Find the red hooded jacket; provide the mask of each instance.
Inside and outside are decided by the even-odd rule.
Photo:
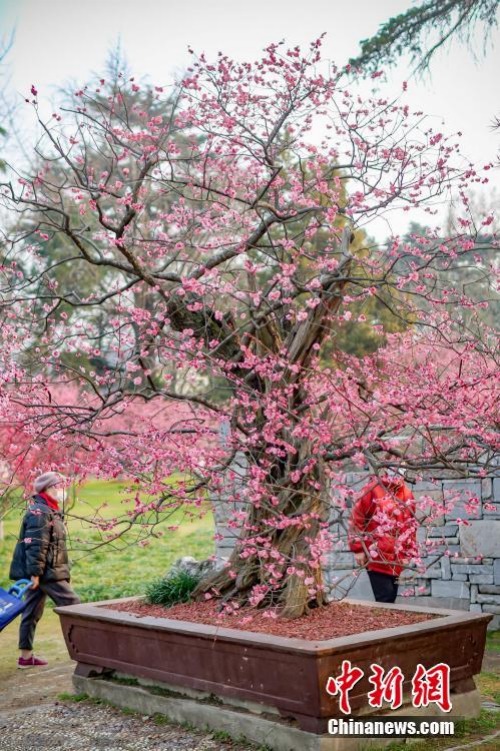
[[[367,570],[399,577],[403,567],[411,556],[416,543],[415,501],[411,491],[402,480],[384,477],[373,480],[364,487],[352,511],[349,542],[351,551],[357,553],[368,552]]]

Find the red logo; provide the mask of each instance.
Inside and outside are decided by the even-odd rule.
[[[355,685],[364,675],[364,671],[356,667],[351,667],[350,660],[344,660],[342,664],[342,669],[338,678],[329,677],[327,682],[326,689],[327,693],[333,696],[340,694],[339,707],[344,714],[350,714],[351,710],[349,699],[349,693]]]
[[[411,680],[412,707],[425,707],[434,702],[443,712],[449,712],[452,707],[450,696],[450,666],[443,663],[439,663],[427,669],[419,663]],[[373,687],[367,694],[369,707],[381,709],[384,703],[389,704],[391,709],[397,709],[403,705],[403,685],[405,680],[402,670],[398,667],[393,667],[387,671],[381,666],[377,664],[371,664],[370,669],[369,682]],[[339,696],[339,707],[342,713],[351,714],[351,707],[349,699],[349,693],[364,676],[364,671],[360,668],[351,665],[350,660],[343,660],[340,675],[336,678],[329,676],[326,686],[327,693],[332,696]]]

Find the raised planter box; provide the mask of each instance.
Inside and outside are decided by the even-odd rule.
[[[367,693],[372,687],[368,680],[371,664],[376,662],[386,670],[398,665],[405,677],[404,688],[405,702],[399,713],[412,716],[420,713],[411,707],[410,684],[418,663],[428,669],[441,661],[451,666],[450,680],[453,715],[472,715],[479,709],[473,676],[480,673],[489,615],[376,603],[376,608],[393,608],[431,614],[437,617],[417,624],[362,633],[347,637],[321,641],[309,641],[155,617],[138,617],[129,613],[111,609],[116,600],[57,608],[70,656],[77,661],[75,676],[83,678],[102,677],[114,673],[147,680],[182,695],[215,697],[226,705],[238,705],[248,711],[266,712],[309,734],[324,735],[329,718],[343,716],[339,708],[337,696],[331,696],[324,690],[329,676],[338,676],[344,659],[365,671],[364,678],[349,692],[353,716],[372,714],[374,710],[367,704]],[[372,608],[374,603],[350,600],[354,604]],[[437,716],[441,712],[434,706],[427,714]]]

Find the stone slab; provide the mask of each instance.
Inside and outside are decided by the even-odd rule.
[[[457,519],[468,520],[480,519],[482,514],[482,505],[480,501],[478,504],[470,504],[467,496],[458,499],[454,504],[446,503],[445,521],[452,523],[456,521]],[[480,490],[480,484],[478,484],[476,491]],[[477,493],[479,498],[481,496]]]
[[[495,585],[500,585],[500,558],[496,560],[495,560],[493,565],[494,571],[494,581]]]
[[[500,595],[488,594],[477,594],[477,602],[500,606]]]
[[[330,599],[335,600],[347,595],[353,598],[370,601],[374,601],[373,593],[367,572],[364,570],[357,574],[351,569],[343,570],[332,570],[327,577],[326,582],[331,592]],[[333,579],[338,579],[338,583],[333,582]]]
[[[481,496],[483,500],[488,499],[492,496],[493,488],[492,478],[485,478],[481,480]]]
[[[398,596],[396,600],[396,604],[445,609],[454,610],[460,610],[469,611],[469,598],[445,597],[440,596],[438,597],[429,596],[403,597]]]
[[[489,575],[482,574],[476,575],[471,574],[469,577],[469,581],[473,584],[483,584],[481,585],[493,584],[493,574]]]
[[[461,527],[460,541],[461,549],[463,556],[479,556],[496,558],[500,558],[500,521],[489,520],[487,521],[472,521],[469,525]]]
[[[470,601],[472,604],[476,604],[478,602],[477,598],[478,592],[478,586],[473,584],[470,589]]]
[[[452,574],[480,575],[490,575],[494,574],[492,566],[487,566],[480,564],[454,564],[452,560],[451,564],[451,568]]]
[[[427,579],[441,579],[443,573],[442,566],[440,561],[436,561],[429,565],[428,564],[422,576]]]
[[[441,537],[455,537],[458,535],[458,531],[459,527],[458,524],[445,524],[440,527],[430,527],[428,533],[430,538]]]
[[[442,485],[445,492],[457,491],[463,494],[471,495],[479,497],[481,496],[481,480],[473,478],[466,479],[450,479],[443,480]]]
[[[493,481],[493,498],[495,503],[500,503],[500,478],[495,478]]]
[[[449,597],[468,600],[470,596],[470,587],[467,582],[451,581],[433,580],[431,584],[432,597]]]
[[[491,613],[493,614],[500,615],[500,603],[496,605],[492,604],[483,604],[482,608],[483,612]]]
[[[447,538],[446,544],[442,544],[442,541],[434,540],[433,542],[440,543],[435,546],[433,544],[432,548],[427,551],[429,554],[442,556],[446,555],[450,557],[451,561],[455,560],[454,556],[460,552],[460,548],[458,544],[450,544],[450,541],[456,540],[458,543],[458,538]]]
[[[162,715],[177,723],[189,723],[204,730],[223,731],[235,738],[243,738],[275,751],[360,751],[371,748],[382,748],[394,742],[392,738],[347,738],[328,735],[318,735],[300,730],[283,720],[270,718],[248,711],[240,711],[226,705],[203,703],[192,698],[165,696],[154,693],[142,686],[122,684],[108,680],[73,676],[75,691],[106,701],[121,708],[134,710],[144,715]],[[390,713],[391,718],[433,716],[469,718],[478,716],[481,708],[480,693],[475,689],[462,694],[454,694],[452,698],[452,712],[444,714],[433,706],[418,709],[405,707]]]
[[[479,587],[479,592],[483,594],[493,594],[500,595],[500,585],[484,585],[480,584]]]
[[[452,578],[450,560],[448,556],[443,556],[441,559],[441,578],[444,580],[448,580]]]

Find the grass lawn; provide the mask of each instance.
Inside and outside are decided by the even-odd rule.
[[[487,637],[486,648],[490,651],[495,653],[500,654],[500,630],[493,631],[487,632]]]
[[[208,557],[215,552],[213,519],[208,503],[200,519],[200,510],[187,508],[164,514],[161,523],[153,530],[162,532],[163,536],[148,536],[146,525],[136,524],[119,540],[97,548],[103,537],[86,519],[104,520],[123,516],[127,510],[133,509],[133,503],[125,503],[124,483],[117,481],[91,481],[78,489],[76,501],[67,514],[70,557],[73,561],[72,583],[82,600],[89,601],[142,594],[149,582],[165,573],[177,558],[187,555],[200,559]],[[4,520],[5,539],[0,542],[0,585],[5,587],[8,583],[8,572],[11,558],[24,510],[20,507],[11,511]],[[150,544],[144,547],[138,542],[145,537]],[[178,524],[178,529],[174,531],[166,528]]]
[[[461,748],[469,749],[477,746],[478,751],[500,751],[499,736],[495,734],[500,730],[500,713],[482,710],[480,716],[475,719],[455,721],[455,732],[453,736],[445,737],[434,737],[423,740],[414,740],[409,739],[393,743],[386,747],[386,751],[445,751],[449,749],[456,751]],[[495,736],[489,740],[485,740],[490,736]]]
[[[145,535],[138,524],[117,542],[92,550],[100,540],[100,535],[79,517],[111,518],[122,515],[131,506],[124,503],[124,484],[119,482],[90,481],[79,489],[76,503],[68,514],[68,530],[70,555],[74,563],[72,570],[72,584],[84,602],[142,594],[148,583],[164,574],[178,557],[190,555],[203,560],[215,551],[213,519],[208,503],[200,519],[199,510],[177,510],[157,528],[165,533],[162,537],[150,537],[150,544],[143,548],[137,544],[137,538]],[[52,611],[52,604],[49,600],[46,611],[37,628],[36,645],[37,652],[50,660],[51,665],[69,659],[60,628],[58,616]],[[13,550],[24,511],[20,505],[4,518],[5,539],[0,542],[0,586],[9,587],[8,573]],[[14,656],[16,655],[19,620],[17,619],[0,633],[0,679],[12,671]],[[166,526],[180,525],[176,531],[168,531]]]

